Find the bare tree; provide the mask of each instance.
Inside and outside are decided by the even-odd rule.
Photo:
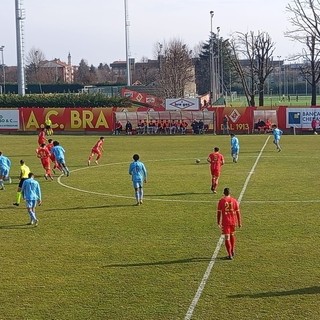
[[[178,39],[172,39],[169,43],[159,44],[159,49],[158,53],[159,59],[159,70],[158,81],[160,89],[160,95],[164,98],[173,98],[184,97],[185,89],[187,84],[194,80],[194,68],[192,60],[192,52],[186,44],[182,43],[182,41]]]
[[[75,74],[75,82],[87,85],[91,83],[91,79],[92,71],[93,71],[88,65],[87,61],[84,59],[82,59],[79,64],[79,66]]]
[[[264,90],[265,82],[267,78],[273,70],[272,61],[272,55],[274,51],[274,44],[268,34],[264,32],[259,32],[256,36],[252,30],[251,32],[245,33],[236,33],[230,41],[230,60],[241,81],[247,100],[248,106],[255,106],[255,96],[258,91],[259,97],[259,106],[263,106],[264,102]]]
[[[146,57],[142,57],[141,61],[135,64],[135,69],[132,76],[133,76],[133,82],[138,81],[147,86],[156,81],[157,72],[159,68],[159,64],[158,60],[151,60]]]
[[[293,0],[291,4],[288,4],[286,8],[290,15],[289,20],[293,29],[288,31],[284,34],[295,41],[302,43],[305,47],[300,54],[296,54],[291,58],[294,60],[302,59],[304,63],[300,69],[301,72],[306,81],[311,85],[311,105],[315,107],[317,98],[317,85],[320,80],[320,63],[319,59],[320,51],[320,0]]]
[[[258,34],[255,39],[254,44],[256,55],[256,60],[255,71],[257,75],[258,81],[259,106],[264,106],[264,89],[265,83],[268,77],[273,71],[273,65],[272,56],[275,49],[274,44],[271,39],[268,33],[263,32]]]
[[[36,83],[45,82],[41,74],[41,72],[40,68],[41,62],[45,61],[45,54],[41,51],[43,50],[33,47],[32,47],[28,54],[26,58],[26,69],[27,79],[29,83]]]

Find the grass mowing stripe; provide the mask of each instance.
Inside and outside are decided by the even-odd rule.
[[[219,252],[224,239],[224,235],[221,235],[219,239],[214,252],[210,260],[209,264],[203,277],[196,293],[193,299],[185,316],[184,320],[190,320],[192,317],[195,308],[199,300],[204,289],[208,279],[210,275],[216,259]],[[239,203],[240,204],[247,187],[251,177],[258,163],[267,144],[270,138],[270,136],[269,135],[265,142],[259,153],[259,154],[246,179],[238,199]]]

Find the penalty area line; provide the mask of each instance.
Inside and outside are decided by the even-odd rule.
[[[196,293],[193,299],[185,316],[184,320],[189,320],[192,318],[195,307],[196,307],[208,280],[217,257],[222,245],[224,239],[224,235],[221,235],[218,241],[215,249],[208,266],[201,281]],[[256,159],[256,160],[246,179],[238,199],[239,204],[240,204],[249,182],[251,177],[254,172],[257,165],[268,142],[270,138],[270,136],[268,136]]]

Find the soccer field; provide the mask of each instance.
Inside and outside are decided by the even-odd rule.
[[[11,176],[14,182],[0,192],[0,266],[1,270],[0,291],[0,319],[137,319],[141,320],[194,319],[201,320],[226,319],[320,319],[319,302],[320,289],[319,276],[319,214],[320,196],[319,161],[320,157],[319,136],[283,136],[281,140],[283,151],[277,153],[269,135],[240,135],[240,155],[238,164],[233,163],[230,154],[230,138],[226,136],[202,135],[172,136],[106,136],[104,147],[105,151],[99,165],[87,166],[88,155],[99,136],[54,136],[66,150],[66,161],[71,173],[70,177],[55,177],[54,181],[45,181],[40,161],[36,158],[37,136],[0,135],[0,150],[12,160]],[[216,205],[224,187],[230,187],[233,195],[241,201],[243,227],[237,233],[237,251],[234,261],[225,261],[226,251],[223,243],[216,258],[214,254],[220,238],[220,231],[216,224]],[[23,202],[19,207],[13,206],[17,189],[20,159],[24,159],[34,173],[42,188],[43,204],[37,208],[39,227],[28,226],[29,219]],[[128,168],[134,153],[138,153],[148,169],[148,182],[144,185],[145,197],[143,205],[136,206]],[[210,192],[211,178],[206,158],[214,146],[219,146],[227,161],[223,167],[217,194]],[[199,164],[194,163],[196,158],[201,160]]]

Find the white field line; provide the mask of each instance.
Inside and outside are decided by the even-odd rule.
[[[201,281],[196,293],[192,301],[186,314],[184,319],[186,320],[190,320],[192,318],[194,310],[199,300],[204,289],[211,272],[216,260],[218,254],[222,245],[224,238],[222,234],[219,239],[215,249],[208,266]],[[270,136],[268,136],[253,166],[246,179],[239,197],[237,202],[241,203],[241,201],[245,192],[251,177],[258,163],[267,144],[270,138]]]

